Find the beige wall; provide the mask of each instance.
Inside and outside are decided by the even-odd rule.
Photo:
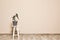
[[[11,17],[17,12],[18,13],[20,18],[19,23],[19,28],[21,33],[60,33],[60,0],[0,0],[0,33],[11,33]]]

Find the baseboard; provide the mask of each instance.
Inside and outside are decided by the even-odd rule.
[[[30,33],[32,34],[26,33],[20,33],[20,35],[60,35],[60,33],[36,33],[38,34],[34,33]],[[0,35],[12,35],[12,33],[0,33]]]

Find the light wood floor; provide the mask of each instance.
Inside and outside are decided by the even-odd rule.
[[[20,35],[20,40],[60,40],[60,35],[56,34],[57,35],[52,34],[54,35],[48,34],[44,35],[46,34],[22,34],[24,35]],[[12,35],[0,35],[0,40],[12,40],[12,38],[13,40]],[[15,40],[17,40],[17,36],[16,35]]]

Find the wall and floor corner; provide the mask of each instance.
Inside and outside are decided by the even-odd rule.
[[[0,0],[0,33],[2,34],[7,33],[11,33],[11,20],[12,16],[16,13],[18,13],[20,18],[19,22],[18,26],[19,24],[20,33],[24,33],[29,34],[34,33],[38,34],[36,33],[60,33],[60,0]]]

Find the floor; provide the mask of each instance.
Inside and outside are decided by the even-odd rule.
[[[53,34],[54,35],[50,34],[23,34],[19,36],[20,38],[20,40],[60,40],[60,34],[55,34],[57,35]],[[0,40],[13,40],[12,35],[0,35]],[[15,40],[17,40],[17,36],[15,36]]]

